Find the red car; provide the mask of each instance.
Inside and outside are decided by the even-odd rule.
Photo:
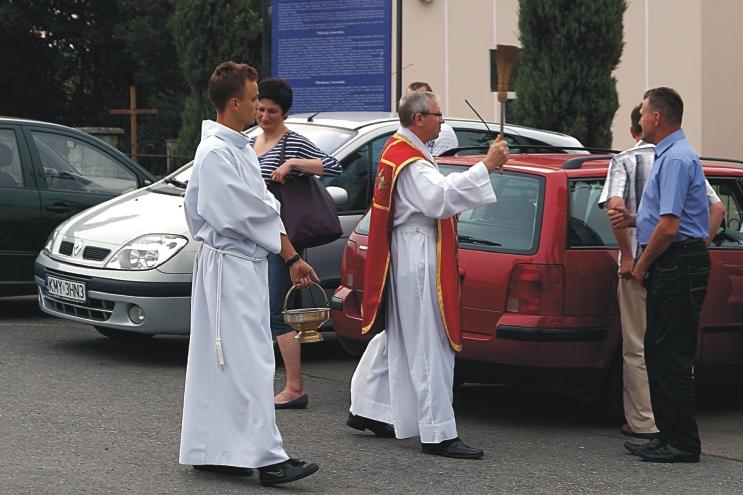
[[[586,399],[594,398],[608,379],[621,376],[621,331],[616,300],[617,268],[617,246],[605,212],[597,206],[609,163],[606,155],[524,154],[511,157],[502,174],[490,174],[498,202],[461,213],[458,225],[463,351],[458,354],[457,373],[462,380],[480,382],[496,382],[545,389]],[[743,235],[740,231],[743,214],[743,167],[734,161],[703,160],[705,173],[727,209],[723,225],[710,246],[712,271],[702,315],[697,359],[699,371],[720,365],[743,364]],[[361,336],[361,305],[369,219],[368,211],[348,240],[343,257],[340,284],[331,301],[333,324],[342,346],[357,355],[372,335]],[[443,174],[454,172],[478,162],[479,157],[444,157],[438,161]]]

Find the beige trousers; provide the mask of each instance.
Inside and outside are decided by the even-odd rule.
[[[655,423],[651,404],[647,372],[644,355],[644,342],[646,323],[646,292],[643,286],[634,280],[625,280],[620,278],[618,285],[618,297],[622,329],[623,345],[623,397],[625,418],[631,430],[637,433],[658,433]]]

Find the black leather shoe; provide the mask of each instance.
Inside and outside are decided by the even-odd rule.
[[[288,402],[280,403],[275,403],[275,409],[306,409],[308,404],[308,396],[306,393]]]
[[[349,413],[346,423],[349,427],[362,431],[367,430],[371,431],[375,436],[383,438],[394,438],[395,434],[394,427],[390,424],[367,418]]]
[[[700,459],[700,455],[682,450],[675,447],[668,443],[654,449],[644,449],[638,452],[639,456],[643,461],[661,463],[698,463]]]
[[[658,436],[648,442],[643,443],[629,442],[624,442],[624,446],[628,453],[632,455],[639,455],[639,451],[640,452],[647,449],[655,449],[665,444]]]
[[[421,443],[422,451],[427,454],[436,455],[458,459],[479,459],[483,457],[484,453],[482,450],[470,447],[465,444],[464,444],[459,437],[434,444],[428,443]]]
[[[306,477],[316,472],[319,468],[318,464],[304,462],[297,459],[289,459],[284,462],[269,466],[259,468],[260,484],[263,486],[270,486],[282,484],[298,480]]]
[[[250,468],[240,467],[221,465],[192,465],[193,468],[198,471],[203,471],[214,472],[236,476],[241,476],[248,477],[253,474],[253,470]]]

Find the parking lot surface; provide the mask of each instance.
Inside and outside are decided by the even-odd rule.
[[[256,476],[245,479],[198,472],[177,463],[183,390],[188,338],[172,337],[125,343],[107,339],[88,327],[41,315],[34,298],[0,298],[0,494],[180,494],[269,492],[273,490],[301,493],[349,494],[384,493],[426,494],[537,493],[743,494],[743,394],[738,385],[698,393],[698,419],[704,450],[700,464],[664,465],[644,463],[624,453],[618,425],[588,406],[567,398],[498,386],[465,385],[457,390],[455,404],[460,435],[468,443],[487,451],[483,461],[461,461],[423,455],[415,439],[384,441],[344,426],[349,400],[348,385],[357,360],[345,355],[331,335],[324,343],[305,345],[304,373],[310,401],[308,410],[277,410],[277,420],[289,455],[320,463],[319,473],[280,489],[260,488]],[[280,385],[284,370],[278,365],[276,387]]]

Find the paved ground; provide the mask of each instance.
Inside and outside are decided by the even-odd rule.
[[[624,493],[743,494],[743,394],[735,387],[701,393],[698,419],[704,444],[703,460],[697,465],[653,465],[624,454],[617,426],[595,416],[594,411],[571,400],[535,392],[514,390],[505,387],[464,385],[457,393],[456,408],[460,433],[464,440],[487,451],[482,461],[457,461],[421,455],[417,441],[381,440],[356,432],[343,426],[348,404],[348,385],[356,360],[345,355],[334,340],[305,346],[305,374],[311,400],[307,411],[278,411],[277,418],[289,454],[321,463],[318,474],[284,488],[262,489],[255,478],[233,479],[194,471],[177,463],[183,384],[188,341],[184,338],[157,338],[147,342],[123,344],[101,337],[92,328],[42,316],[32,298],[0,299],[0,494],[179,494],[269,492],[275,489],[295,493],[362,494],[366,493],[445,494],[515,493],[532,494]],[[278,368],[277,387],[283,372]]]

